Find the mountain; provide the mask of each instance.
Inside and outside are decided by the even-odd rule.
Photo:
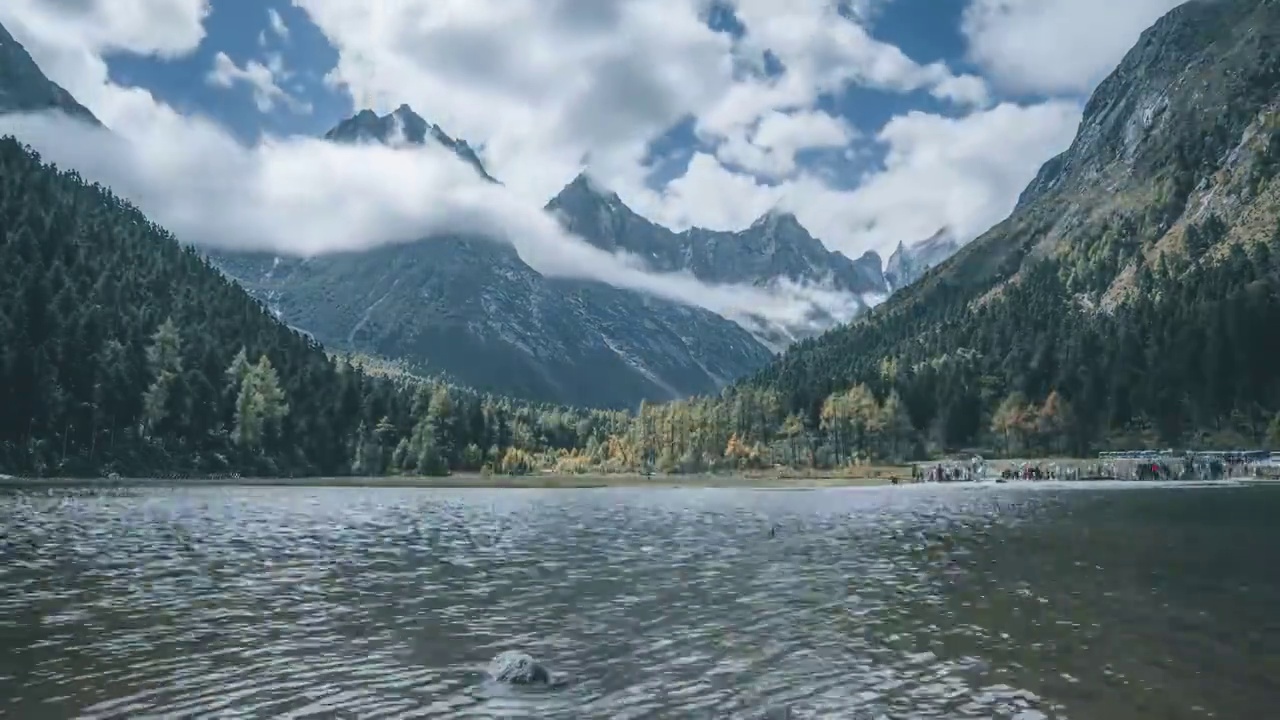
[[[381,117],[371,110],[366,109],[343,121],[325,134],[324,138],[330,141],[348,143],[374,142],[392,146],[424,144],[430,140],[451,150],[474,168],[486,180],[497,182],[486,170],[478,156],[465,140],[452,138],[437,125],[428,123],[405,103],[395,110]]]
[[[1280,3],[1270,0],[1190,0],[1154,23],[1092,95],[1074,141],[1064,153],[1046,163],[1022,195],[1011,216],[849,326],[795,346],[743,386],[775,390],[816,428],[832,399],[856,387],[906,403],[914,430],[934,447],[997,446],[1011,450],[1036,444],[1059,451],[1111,444],[1257,444],[1265,441],[1280,404],[1280,313],[1280,57]]]
[[[885,264],[883,273],[886,284],[890,292],[899,290],[915,282],[930,269],[938,265],[957,252],[960,246],[951,234],[949,228],[943,228],[930,237],[909,246],[900,242]]]
[[[221,253],[211,256],[217,265],[270,306],[282,320],[337,349],[366,352],[404,361],[421,371],[440,374],[477,389],[543,401],[602,407],[633,407],[643,400],[663,400],[717,390],[768,362],[772,354],[741,327],[715,314],[602,284],[545,277],[524,262],[512,247],[476,237],[446,236],[356,253],[343,253],[303,260],[244,253]],[[335,142],[440,142],[474,165],[483,177],[490,178],[471,149],[403,106],[385,117],[363,110],[325,135]]]
[[[99,124],[91,112],[74,99],[67,91],[46,77],[22,45],[18,43],[4,27],[0,24],[0,113],[38,111],[57,109],[80,119]]]
[[[600,284],[547,278],[524,263],[512,248],[479,238],[437,237],[410,244],[301,260],[250,254],[217,255],[217,265],[265,302],[283,320],[332,347],[402,360],[421,371],[440,374],[477,389],[542,401],[601,407],[631,407],[643,400],[667,399],[714,390],[769,361],[770,353],[741,328],[713,314]]]
[[[600,188],[585,174],[581,174],[548,203],[548,209],[558,214],[566,228],[599,248],[612,252],[624,251],[638,257],[652,270],[660,272],[687,271],[704,282],[764,285],[784,278],[800,284],[822,285],[854,295],[862,309],[876,304],[889,294],[880,256],[872,250],[855,260],[827,248],[804,228],[792,213],[768,212],[744,230],[734,232],[694,228],[678,233],[652,222],[630,209],[615,193]],[[823,329],[849,318],[829,318],[819,326]],[[813,330],[796,328],[793,335],[812,334]]]

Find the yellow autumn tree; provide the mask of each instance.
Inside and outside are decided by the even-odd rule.
[[[1035,427],[1039,442],[1047,449],[1053,452],[1060,452],[1066,447],[1066,436],[1070,421],[1070,405],[1055,389],[1047,397],[1037,413],[1035,419]]]
[[[1025,447],[1028,431],[1032,429],[1035,413],[1024,395],[1016,391],[1007,396],[998,407],[993,415],[991,424],[993,433],[1003,439],[1006,456],[1013,453],[1015,449]]]

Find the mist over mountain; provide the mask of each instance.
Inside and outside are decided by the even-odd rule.
[[[714,391],[766,363],[772,354],[737,323],[713,313],[602,283],[544,276],[525,262],[514,248],[479,235],[448,234],[399,245],[299,259],[259,253],[215,253],[213,262],[265,302],[281,320],[314,336],[329,347],[363,352],[400,361],[423,372],[441,374],[471,387],[530,399],[588,406],[631,407],[643,400],[663,400]],[[339,123],[324,137],[334,143],[379,143],[397,147],[434,143],[455,153],[486,180],[494,181],[467,142],[454,139],[404,105],[384,116],[365,110]]]
[[[344,120],[323,135],[325,140],[342,143],[377,143],[393,147],[408,145],[423,145],[430,141],[448,149],[473,167],[483,179],[496,182],[484,167],[479,157],[466,141],[450,137],[437,124],[430,124],[405,104],[401,104],[396,110],[381,116],[368,109],[363,110],[351,117]]]
[[[790,214],[771,212],[737,233],[694,229],[677,234],[638,216],[609,193],[594,191],[581,176],[548,203],[557,232],[585,240],[589,254],[548,255],[554,241],[523,242],[525,228],[536,238],[549,232],[539,221],[523,225],[501,200],[488,201],[482,186],[500,188],[474,148],[403,105],[384,115],[365,109],[339,122],[318,141],[294,139],[247,151],[199,120],[188,130],[177,117],[140,135],[132,128],[83,127],[48,115],[5,115],[0,122],[58,162],[81,168],[87,177],[106,183],[206,249],[216,263],[271,307],[276,316],[334,348],[377,354],[484,389],[542,400],[621,407],[715,390],[762,365],[773,352],[849,319],[883,299],[889,289],[875,252],[854,260],[828,250]],[[58,110],[92,122],[92,114],[42,74],[23,48],[4,34],[7,109],[21,112]],[[447,173],[426,184],[415,182],[419,151],[448,152],[482,182],[474,192]],[[310,163],[353,173],[354,184],[343,187],[329,171],[278,172],[272,163]],[[278,181],[285,176],[316,182],[307,204],[335,216],[300,211],[298,194]],[[357,238],[365,232],[386,233],[390,221],[395,241],[364,250]],[[410,234],[420,218],[442,218],[441,229],[416,239]],[[166,175],[179,166],[191,167],[193,183],[171,183]],[[596,281],[590,269],[604,258],[624,274],[606,270]],[[290,253],[237,248],[267,247],[287,241]],[[325,156],[342,148],[360,149],[361,157]],[[453,194],[431,192],[437,179]]]

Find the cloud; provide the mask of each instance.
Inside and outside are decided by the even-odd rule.
[[[636,187],[623,196],[642,212],[674,227],[702,226],[720,229],[740,228],[775,205],[791,210],[812,233],[853,258],[868,248],[887,254],[898,242],[923,239],[946,225],[963,241],[973,238],[1007,215],[1044,160],[1068,147],[1078,126],[1082,107],[1074,101],[1055,101],[1031,105],[1003,104],[957,118],[919,112],[894,117],[872,139],[884,150],[884,161],[850,190],[833,189],[822,175],[806,171],[780,183],[769,184],[727,168],[717,157],[704,153],[694,154],[685,175],[672,181],[661,192]]]
[[[481,180],[470,166],[439,145],[395,149],[379,145],[344,145],[306,137],[275,139],[247,148],[214,123],[175,115],[160,117],[142,134],[116,133],[54,114],[0,115],[0,134],[12,134],[38,150],[47,161],[73,168],[137,204],[147,215],[183,241],[209,248],[271,251],[279,254],[307,256],[409,241],[452,233],[475,234],[512,244],[526,262],[546,275],[594,280],[707,309],[750,326],[756,317],[793,330],[804,326],[815,311],[848,318],[857,306],[853,298],[838,292],[783,282],[767,287],[706,284],[687,274],[658,274],[646,271],[634,258],[607,253],[566,232],[552,216],[500,186]]]
[[[289,30],[279,12],[274,8],[267,8],[269,26],[274,34],[283,40],[289,39]]]
[[[270,66],[250,60],[242,67],[237,65],[226,53],[220,51],[214,56],[213,66],[206,76],[206,82],[213,86],[228,89],[232,88],[239,84],[247,85],[251,90],[256,107],[261,112],[271,112],[278,103],[283,104],[295,113],[306,114],[311,112],[311,106],[289,94],[276,83],[276,76],[284,74],[283,60],[279,54],[272,54],[269,58]]]
[[[821,93],[835,92],[852,85],[898,92],[926,91],[940,99],[963,105],[982,106],[988,101],[985,83],[975,76],[957,76],[943,63],[920,64],[906,55],[899,47],[874,38],[864,24],[847,19],[839,11],[839,4],[824,0],[794,0],[784,3],[773,0],[735,0],[735,12],[746,28],[738,53],[750,58],[760,58],[768,50],[786,70],[780,77],[758,78],[734,87],[729,100],[700,118],[700,128],[713,134],[760,115],[749,110],[761,107],[771,110],[811,106]]]
[[[854,228],[859,245],[887,250],[900,240],[923,239],[945,225],[966,241],[989,228],[1012,211],[1018,196],[1035,175],[1045,159],[1069,146],[1078,126],[1083,107],[1072,101],[1054,101],[1028,106],[1005,104],[955,119],[916,111],[892,119],[876,136],[887,150],[882,170],[867,177],[855,190],[840,194],[844,202],[821,196],[821,188],[798,186],[789,201],[809,219],[817,233],[840,224]]]
[[[941,64],[919,65],[892,45],[873,39],[862,25],[839,14],[830,0],[735,0],[731,4],[747,30],[740,40],[707,27],[707,0],[412,0],[374,4],[334,0],[294,0],[336,48],[340,57],[328,80],[351,94],[356,106],[388,111],[404,101],[451,132],[485,148],[485,164],[508,185],[533,200],[545,201],[577,173],[585,156],[590,158],[593,172],[613,180],[620,192],[644,182],[647,145],[677,122],[694,116],[699,136],[710,143],[733,141],[739,161],[755,155],[766,167],[784,171],[787,149],[751,147],[750,129],[776,113],[811,112],[818,96],[855,82],[898,91],[923,90],[966,104],[986,100],[982,80],[957,76]],[[761,67],[767,49],[787,68],[779,77],[768,78],[746,71]],[[855,12],[870,15],[884,0],[850,2]],[[802,138],[791,144],[804,150]]]
[[[992,207],[1008,209],[1043,161],[1067,145],[1077,120],[1056,104],[1028,112],[993,111],[990,91],[984,79],[951,71],[944,63],[921,63],[871,34],[865,23],[845,17],[829,0],[735,0],[730,4],[746,30],[739,40],[707,28],[702,0],[471,0],[465,3],[412,0],[370,7],[341,0],[294,0],[340,52],[329,82],[350,92],[357,106],[388,110],[405,101],[451,132],[484,147],[484,161],[492,173],[531,202],[542,202],[560,189],[589,157],[591,170],[632,206],[669,225],[740,229],[777,203],[785,204],[828,245],[855,256],[870,247],[888,250],[899,241],[928,236],[945,224],[977,235],[984,219],[997,220],[988,208],[966,204],[994,199]],[[965,155],[965,165],[940,166],[955,153],[916,142],[911,157],[866,179],[863,192],[833,189],[827,175],[798,166],[796,156],[806,150],[847,148],[859,135],[843,119],[815,109],[819,97],[854,85],[891,92],[925,92],[974,115],[942,142],[962,141],[974,132],[984,154]],[[647,144],[677,121],[690,117],[707,152],[695,154],[685,174],[658,191],[648,185]],[[885,0],[850,4],[856,17],[872,18]],[[1027,125],[999,124],[1006,138],[984,134],[984,125],[1003,118]],[[785,70],[763,74],[766,51]],[[881,133],[876,142],[901,145],[907,139]]]
[[[797,170],[796,155],[801,150],[845,147],[857,134],[843,119],[820,111],[800,111],[792,113],[774,111],[762,116],[753,128],[731,135],[717,148],[717,157],[724,162],[749,170],[756,174],[772,178],[780,178],[792,174]]]
[[[855,19],[844,16],[830,0],[734,0],[730,4],[746,31],[739,39],[707,28],[704,0],[409,0],[372,6],[337,0],[294,0],[338,50],[339,60],[328,80],[351,94],[356,106],[386,111],[404,101],[453,133],[483,147],[486,168],[531,202],[544,202],[574,176],[589,157],[591,170],[633,206],[675,227],[741,228],[782,200],[828,245],[856,256],[867,247],[927,236],[943,225],[969,228],[982,211],[964,207],[964,199],[998,197],[997,207],[1011,206],[1022,188],[1009,186],[1010,178],[1033,177],[1037,165],[1067,144],[1074,123],[1055,112],[1011,114],[1029,123],[1054,120],[1051,127],[1003,128],[1012,138],[993,138],[983,146],[995,159],[973,158],[975,177],[958,166],[944,175],[955,188],[927,182],[914,203],[892,200],[884,190],[856,195],[831,188],[826,176],[798,167],[795,157],[804,150],[847,148],[858,134],[841,119],[816,109],[819,97],[857,85],[892,92],[926,92],[959,109],[987,110],[993,102],[985,80],[953,72],[943,63],[921,63],[871,34],[865,24],[888,0],[847,3]],[[695,154],[686,173],[659,192],[649,186],[648,144],[675,123],[688,117],[709,152]],[[940,206],[906,219],[879,215],[910,204],[914,211],[933,202]],[[763,73],[766,52],[784,68],[781,73]],[[896,178],[921,166],[921,160],[890,169]],[[985,166],[1006,161],[1019,172],[992,172]],[[893,231],[916,233],[889,239]],[[904,186],[897,179],[880,185]]]
[[[1043,94],[1087,94],[1112,70],[1135,43],[1141,32],[1163,15],[1187,0],[975,0],[971,0],[963,16],[962,30],[967,40],[971,59],[978,64],[1001,86],[1012,91]]]

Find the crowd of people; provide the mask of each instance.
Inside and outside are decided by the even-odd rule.
[[[1263,474],[1262,470],[1275,466],[1274,460],[1259,453],[1188,452],[1184,453],[1143,451],[1130,453],[1101,453],[1096,463],[1013,463],[998,469],[993,468],[980,456],[964,459],[954,459],[913,467],[913,479],[917,482],[968,482],[993,479],[999,482],[1018,480],[1024,481],[1102,479],[1148,481],[1189,480],[1216,480],[1251,477]]]

